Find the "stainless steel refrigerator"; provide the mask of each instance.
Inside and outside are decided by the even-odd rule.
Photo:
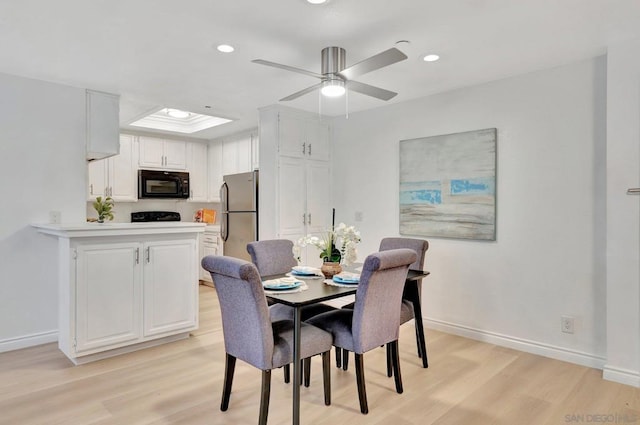
[[[221,236],[223,240],[223,254],[227,256],[251,260],[246,248],[247,243],[258,240],[258,170],[251,172],[228,175],[224,176],[220,192],[222,205]]]

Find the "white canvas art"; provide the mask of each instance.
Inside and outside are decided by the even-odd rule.
[[[497,132],[494,128],[400,141],[400,221],[400,235],[410,235],[481,240],[496,240],[495,222],[496,212],[496,148]]]

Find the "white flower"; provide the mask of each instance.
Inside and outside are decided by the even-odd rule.
[[[333,250],[336,249],[340,252],[340,262],[346,265],[350,265],[357,260],[357,251],[355,247],[361,240],[359,231],[353,226],[348,226],[344,223],[340,223],[333,230],[329,230],[324,234],[322,238],[315,236],[308,235],[298,240],[296,244],[297,250],[294,247],[294,255],[299,262],[300,256],[301,248],[310,245],[316,246],[320,251],[320,258],[331,258]]]

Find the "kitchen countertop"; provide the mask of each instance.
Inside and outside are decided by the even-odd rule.
[[[205,223],[183,222],[156,222],[134,223],[108,223],[86,222],[87,223],[64,224],[31,224],[38,232],[61,237],[85,237],[108,236],[135,235],[163,234],[172,233],[197,233],[204,232],[207,226]]]

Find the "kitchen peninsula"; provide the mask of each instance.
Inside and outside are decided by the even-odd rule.
[[[39,233],[57,238],[59,268],[57,277],[58,289],[58,344],[61,351],[76,365],[188,337],[190,331],[198,328],[198,236],[207,226],[203,223],[171,222],[150,223],[84,223],[75,225],[55,224],[33,224]]]

